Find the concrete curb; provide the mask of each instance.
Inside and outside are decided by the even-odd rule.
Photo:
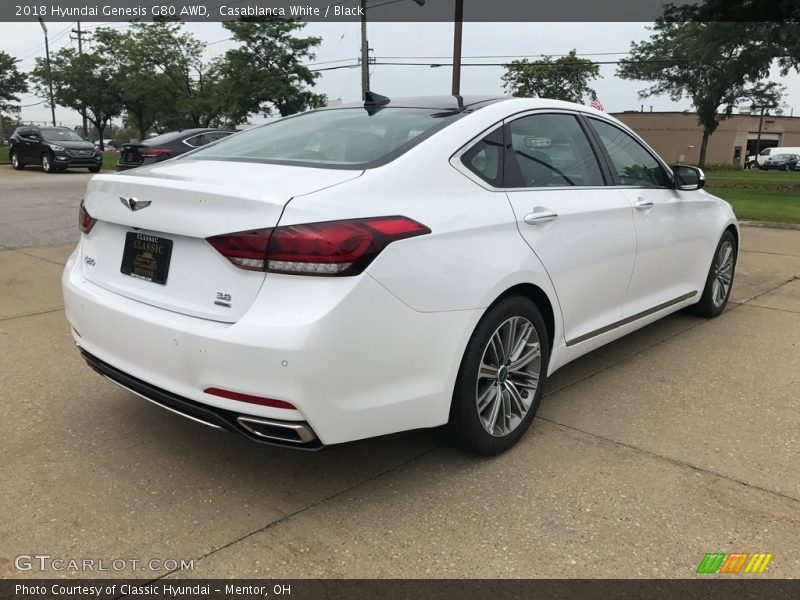
[[[743,226],[753,227],[770,228],[788,230],[800,230],[800,223],[786,223],[778,222],[756,221],[748,221],[740,220],[739,224]]]

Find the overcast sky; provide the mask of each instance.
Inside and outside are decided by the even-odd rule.
[[[502,62],[526,56],[567,54],[573,48],[581,55],[599,61],[616,61],[629,50],[630,42],[648,38],[646,23],[464,23],[463,62]],[[448,62],[452,52],[453,23],[370,23],[368,27],[369,42],[376,59],[399,61],[401,57],[424,57],[417,62]],[[379,66],[372,67],[371,88],[376,92],[390,96],[450,94],[452,70],[448,67],[434,68],[426,66]],[[639,109],[643,103],[646,111],[685,110],[690,108],[690,101],[673,102],[667,97],[656,97],[640,100],[636,94],[644,83],[619,80],[615,75],[616,65],[601,65],[601,78],[592,84],[608,112]],[[317,69],[346,64],[345,59],[355,59],[359,53],[360,27],[358,23],[309,23],[302,34],[320,36],[323,40],[314,60]],[[0,49],[20,59],[20,68],[26,72],[34,66],[35,57],[44,55],[43,34],[38,23],[2,23],[0,27]],[[317,92],[326,94],[332,100],[354,101],[360,99],[360,73],[358,68],[324,71],[318,81]],[[501,76],[504,70],[498,66],[463,67],[462,94],[502,94]],[[185,27],[207,44],[208,57],[212,58],[231,47],[231,43],[222,41],[229,36],[219,23],[188,23]],[[793,107],[800,117],[800,75],[794,73],[781,80],[775,70],[771,76],[788,87],[786,115]],[[76,23],[48,23],[52,51],[77,42],[70,40],[69,31]],[[21,115],[24,121],[46,121],[50,119],[50,109],[42,104],[23,107]],[[81,122],[75,111],[57,107],[56,118],[61,125],[75,126]],[[43,100],[31,94],[21,97],[23,106]],[[113,27],[124,29],[128,24],[114,22]],[[84,28],[93,29],[98,23],[85,23]],[[469,58],[495,55],[499,58]]]

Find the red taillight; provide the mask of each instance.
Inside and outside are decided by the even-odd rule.
[[[237,266],[247,269],[280,273],[326,276],[346,276],[360,274],[387,245],[394,241],[430,233],[430,229],[407,217],[391,216],[283,226],[273,229],[265,229],[212,237],[207,240],[224,256]]]
[[[245,394],[212,387],[204,390],[205,393],[229,399],[270,407],[296,410],[296,407],[290,403],[282,400],[278,400]]]
[[[172,150],[165,148],[140,148],[139,153],[140,157],[145,158],[151,158],[164,156],[168,156],[172,154]]]
[[[244,269],[259,271],[264,271],[266,266],[266,255],[269,239],[272,229],[262,229],[212,237],[207,240],[215,249],[237,266]]]
[[[86,211],[83,200],[81,202],[79,212],[79,228],[83,233],[88,234],[91,230],[97,221],[98,220],[94,218]]]

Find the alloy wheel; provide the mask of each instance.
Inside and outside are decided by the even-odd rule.
[[[48,155],[44,154],[42,157],[41,165],[43,170],[47,172],[51,171],[50,170],[50,160]]]
[[[719,248],[714,265],[714,277],[712,285],[712,300],[715,306],[719,307],[724,303],[728,296],[731,285],[733,272],[734,254],[733,244],[729,241],[725,241]]]
[[[12,153],[11,158],[12,165],[16,170],[19,166],[19,162],[18,157],[16,152]]]
[[[514,431],[524,419],[534,399],[539,382],[541,367],[541,350],[539,338],[535,328],[529,320],[523,317],[515,316],[506,320],[497,328],[485,347],[479,369],[476,387],[476,403],[479,418],[484,429],[493,437],[503,437]]]

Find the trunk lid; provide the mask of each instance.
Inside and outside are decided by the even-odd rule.
[[[139,149],[143,147],[141,144],[128,143],[121,146],[120,153],[120,158],[119,162],[132,165],[137,165],[141,163],[142,159],[139,154]]]
[[[90,181],[85,198],[86,211],[98,221],[82,241],[82,268],[85,279],[106,289],[145,303],[184,314],[225,322],[235,322],[248,310],[264,282],[265,273],[240,269],[216,251],[205,239],[217,235],[276,226],[286,204],[291,198],[345,182],[361,175],[362,171],[323,169],[251,163],[183,159],[161,163],[120,174],[96,176]],[[145,279],[160,279],[164,275],[164,284]]]

